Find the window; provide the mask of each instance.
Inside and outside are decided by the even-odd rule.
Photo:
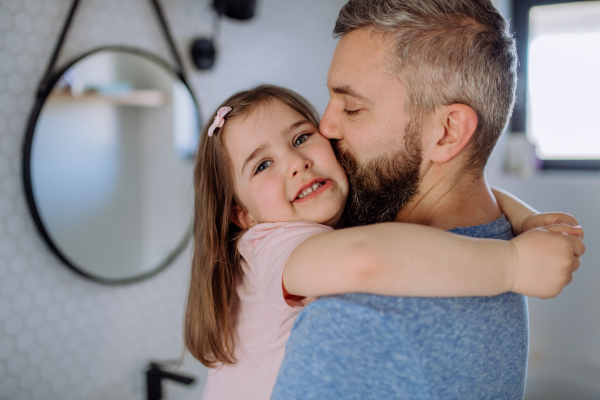
[[[520,63],[518,74],[517,102],[512,122],[512,131],[525,132],[532,143],[536,145],[537,156],[542,160],[545,168],[600,169],[600,1],[583,1],[513,0],[514,19]]]

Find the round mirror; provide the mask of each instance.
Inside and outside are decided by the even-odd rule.
[[[102,48],[87,54],[71,63],[52,78],[50,90],[40,95],[30,119],[24,151],[24,179],[28,203],[37,226],[49,246],[63,262],[84,276],[105,283],[126,283],[149,277],[168,265],[185,246],[189,239],[193,205],[193,159],[199,132],[199,121],[197,105],[189,89],[167,64],[149,53],[125,48]]]

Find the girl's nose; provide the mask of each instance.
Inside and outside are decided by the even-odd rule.
[[[312,162],[306,158],[298,155],[299,156],[291,156],[294,157],[290,159],[290,177],[294,177],[303,172],[309,170],[312,166]]]
[[[296,176],[299,172],[302,172],[302,169],[298,168],[300,169],[295,169],[293,172],[292,176]],[[303,170],[307,170],[309,169],[309,165],[307,164],[305,165]]]

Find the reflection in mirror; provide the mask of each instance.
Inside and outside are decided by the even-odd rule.
[[[54,247],[71,266],[88,277],[109,283],[118,283],[150,275],[165,266],[187,243],[192,215],[193,190],[192,186],[193,158],[199,130],[196,104],[186,85],[164,64],[145,55],[112,50],[100,50],[79,60],[64,72],[43,105],[36,124],[31,145],[30,176],[33,201],[42,225]]]

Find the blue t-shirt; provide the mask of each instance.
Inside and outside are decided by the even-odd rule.
[[[382,296],[359,293],[322,297],[307,306],[297,317],[287,344],[286,352],[271,399],[462,399],[522,399],[524,395],[528,350],[528,314],[526,298],[520,294],[508,293],[491,297],[427,298]],[[497,220],[480,226],[454,229],[450,231],[465,236],[508,240],[512,237],[511,226],[504,216]]]

